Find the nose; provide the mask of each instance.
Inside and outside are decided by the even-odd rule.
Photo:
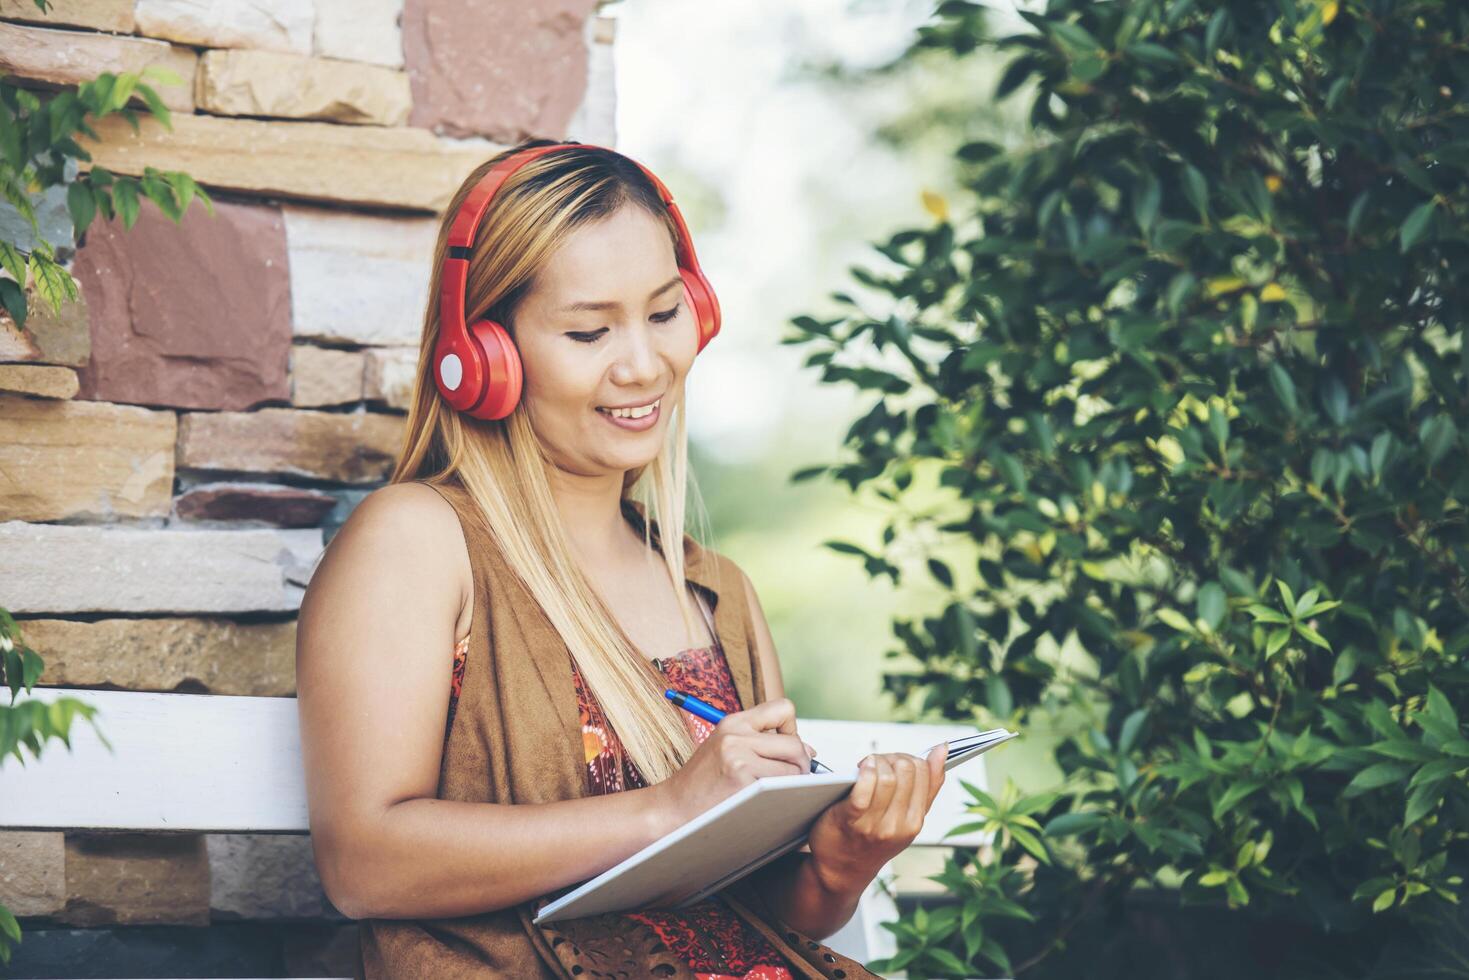
[[[620,332],[621,344],[611,369],[611,380],[619,386],[636,387],[647,387],[657,382],[662,374],[661,354],[648,323],[634,324],[631,329]]]

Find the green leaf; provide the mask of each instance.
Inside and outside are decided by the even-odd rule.
[[[1400,253],[1405,253],[1424,238],[1430,229],[1436,205],[1436,199],[1431,199],[1412,210],[1404,221],[1400,229]]]
[[[1167,625],[1179,631],[1187,633],[1195,633],[1195,628],[1183,615],[1176,610],[1168,607],[1163,607],[1156,611],[1157,618]]]
[[[1405,780],[1414,767],[1410,764],[1401,762],[1382,762],[1373,764],[1358,772],[1342,793],[1344,797],[1353,797],[1368,791]]]
[[[1284,600],[1287,609],[1295,609],[1296,601],[1292,591],[1288,584],[1282,579],[1276,578],[1276,584]]]
[[[1232,782],[1213,806],[1213,818],[1217,821],[1239,803],[1258,790],[1264,785],[1262,781],[1253,779],[1243,779]]]
[[[114,184],[112,190],[113,201],[125,230],[131,230],[138,216],[139,210],[139,203],[137,193],[137,183],[129,179],[119,179]]]
[[[1118,742],[1118,751],[1120,755],[1126,755],[1130,753],[1148,715],[1148,708],[1141,708],[1130,713],[1123,723]]]
[[[1200,589],[1196,600],[1198,616],[1216,631],[1222,621],[1227,608],[1227,599],[1222,586],[1215,582],[1207,582]]]
[[[96,205],[90,186],[81,180],[70,184],[67,189],[67,199],[68,209],[72,217],[74,237],[79,239],[89,226],[95,214]]]

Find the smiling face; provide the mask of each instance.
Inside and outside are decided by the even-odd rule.
[[[674,248],[665,226],[639,206],[627,205],[603,221],[584,226],[573,233],[542,270],[515,313],[513,335],[523,366],[522,402],[534,432],[556,466],[570,473],[592,476],[620,473],[649,463],[663,447],[670,411],[682,402],[684,381],[697,350],[697,326],[679,277]],[[630,409],[635,417],[656,403],[657,409],[642,418],[618,418],[608,409]]]

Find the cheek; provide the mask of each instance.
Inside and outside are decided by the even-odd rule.
[[[521,357],[523,376],[522,404],[527,405],[534,414],[543,419],[587,410],[597,388],[598,374],[586,358],[578,358],[570,340],[562,345],[537,341],[517,348]]]

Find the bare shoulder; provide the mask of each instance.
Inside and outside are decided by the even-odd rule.
[[[455,509],[432,487],[415,481],[380,486],[361,500],[330,543],[308,589],[306,604],[310,604],[313,592],[337,593],[358,588],[369,577],[381,586],[405,589],[404,598],[427,590],[439,596],[452,595],[456,608],[466,603],[471,587],[471,572],[464,538]]]

